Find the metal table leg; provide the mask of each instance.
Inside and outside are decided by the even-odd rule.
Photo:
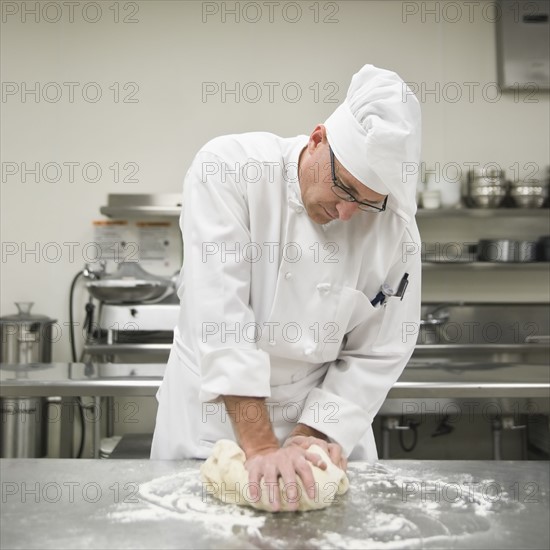
[[[101,397],[94,396],[94,407],[98,414],[94,419],[93,430],[92,450],[92,454],[93,458],[99,458],[99,454],[101,441],[101,413],[100,415],[101,407]]]

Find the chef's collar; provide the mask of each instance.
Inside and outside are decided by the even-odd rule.
[[[306,147],[310,137],[306,135],[300,135],[294,138],[294,143],[292,144],[288,154],[284,160],[285,164],[283,171],[289,193],[289,198],[293,197],[297,201],[303,206],[298,173],[300,155],[303,149]]]

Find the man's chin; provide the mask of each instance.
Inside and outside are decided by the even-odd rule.
[[[329,217],[323,212],[324,213],[318,213],[317,212],[315,216],[310,216],[313,222],[319,225],[325,225],[333,221],[333,219]]]
[[[328,213],[323,207],[319,205],[319,208],[312,211],[314,212],[308,211],[308,215],[313,222],[319,225],[325,225],[329,223],[336,218],[331,217]]]

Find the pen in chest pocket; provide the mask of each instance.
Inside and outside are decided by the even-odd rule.
[[[399,284],[397,291],[394,291],[389,285],[385,283],[382,285],[380,290],[373,300],[371,301],[371,305],[376,306],[380,304],[385,304],[387,297],[398,297],[402,300],[409,282],[408,278],[410,274],[405,273],[402,278]]]

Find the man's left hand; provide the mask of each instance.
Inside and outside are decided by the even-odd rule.
[[[333,463],[344,471],[347,469],[347,460],[340,445],[336,443],[330,443],[323,439],[314,436],[296,435],[291,435],[285,442],[283,446],[284,447],[291,445],[297,445],[307,450],[313,444],[317,445],[325,451]]]

